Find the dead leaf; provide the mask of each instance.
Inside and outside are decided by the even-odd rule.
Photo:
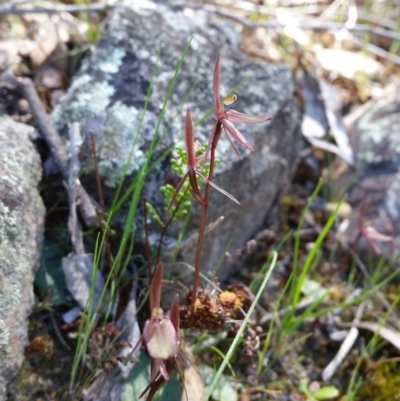
[[[184,389],[182,393],[181,401],[201,401],[205,393],[205,384],[202,377],[194,364],[192,364],[184,370],[184,386],[186,389],[186,393]]]
[[[40,32],[35,39],[36,39],[37,46],[30,51],[29,55],[33,68],[39,68],[55,50],[58,44],[57,36],[51,23],[48,23],[43,25],[39,32]]]
[[[350,145],[348,134],[341,118],[341,111],[342,105],[337,90],[325,80],[317,77],[322,98],[324,103],[326,116],[329,122],[330,132],[334,139],[339,150],[339,156],[349,164],[354,164],[354,158],[352,149]]]
[[[304,70],[298,81],[300,86],[304,101],[304,113],[302,123],[302,134],[308,139],[312,138],[315,139],[322,139],[326,134],[329,128],[329,126],[325,111],[324,104],[322,100],[321,94],[318,81],[310,72]]]
[[[352,326],[361,329],[368,330],[379,335],[382,338],[391,344],[399,350],[400,350],[400,332],[394,329],[375,322],[363,322],[349,323],[349,324],[341,322],[337,324],[343,327],[350,327]]]
[[[399,350],[400,350],[400,332],[396,330],[382,325],[378,323],[372,322],[360,322],[355,324],[356,328],[368,330],[378,334],[382,338],[391,344]]]

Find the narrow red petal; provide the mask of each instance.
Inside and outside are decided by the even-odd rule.
[[[214,103],[215,113],[218,113],[220,109],[220,98],[219,94],[220,76],[220,66],[221,54],[219,54],[217,58],[217,59],[214,70],[213,89],[213,93]]]
[[[196,168],[196,160],[194,146],[194,140],[193,125],[190,110],[188,107],[187,110],[185,122],[185,140],[187,155],[187,164],[189,168]]]
[[[274,116],[256,116],[250,115],[243,113],[238,112],[235,110],[228,110],[223,114],[225,114],[225,118],[232,122],[233,123],[256,124],[271,120]]]
[[[200,171],[196,170],[196,174],[197,174],[204,180],[213,187],[226,196],[239,205],[240,205],[240,202],[234,197],[226,191],[222,189],[222,188],[215,184],[202,174]]]
[[[196,199],[201,205],[205,205],[205,202],[203,198],[197,194],[192,190],[191,189],[191,193],[195,200]]]
[[[156,267],[156,269],[152,278],[151,286],[150,291],[150,306],[152,312],[155,308],[160,308],[161,291],[163,272],[163,263],[159,262]]]
[[[222,124],[228,134],[229,135],[240,144],[244,147],[250,149],[248,150],[254,151],[253,147],[252,146],[232,123],[226,119],[224,119],[223,121],[222,119]]]
[[[168,207],[166,211],[167,212],[169,211],[176,199],[185,181],[188,176],[188,173],[186,173],[182,178],[175,189],[175,191]]]
[[[166,381],[165,381],[164,377],[159,374],[156,380],[151,381],[149,385],[143,391],[139,396],[139,400],[141,398],[149,391],[149,393],[146,399],[146,401],[152,401],[156,393],[162,386]]]
[[[203,204],[204,202],[204,200],[202,196],[199,188],[197,183],[196,174],[196,170],[191,168],[188,172],[189,178],[190,183],[192,188],[192,194],[195,194],[195,198],[201,203]]]
[[[368,226],[364,228],[363,232],[364,236],[376,241],[381,242],[389,242],[393,241],[393,237],[391,236],[386,235],[379,232],[373,227],[372,226]]]
[[[162,375],[166,382],[167,380],[168,382],[169,377],[168,372],[163,361],[161,361],[160,360],[159,369]]]
[[[176,332],[177,342],[179,342],[183,339],[183,335],[180,329],[180,315],[179,300],[179,296],[180,295],[176,294],[173,300],[170,311],[170,319],[174,327]]]
[[[160,361],[161,360],[157,360],[153,359],[151,362],[151,382],[155,381],[160,373],[159,365]]]
[[[228,132],[227,135],[227,137],[236,154],[240,157],[240,153],[237,148],[233,141],[232,142],[231,134],[230,136]]]

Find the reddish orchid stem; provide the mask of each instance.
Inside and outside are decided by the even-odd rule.
[[[201,263],[201,258],[206,225],[207,216],[210,192],[211,192],[211,185],[207,181],[204,198],[204,203],[202,206],[202,213],[199,231],[195,263],[195,268],[192,286],[191,313],[192,319],[194,315],[194,306],[197,294],[197,290],[199,279]],[[210,168],[208,176],[208,181],[212,181],[214,169],[215,156],[215,152],[219,139],[221,135],[222,125],[220,121],[217,121],[215,125],[215,132],[213,136],[213,141],[211,146],[210,157]]]

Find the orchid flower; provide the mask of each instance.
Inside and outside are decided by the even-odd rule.
[[[154,308],[150,319],[146,321],[143,332],[144,338],[148,352],[154,363],[154,367],[152,367],[151,377],[152,381],[160,372],[167,381],[169,377],[165,366],[165,361],[171,357],[175,357],[178,352],[178,347],[175,329],[170,319],[163,315],[163,310],[160,308]]]
[[[365,218],[368,206],[368,201],[365,199],[360,208],[359,223],[359,235],[356,241],[357,243],[361,235],[363,236],[367,243],[371,248],[377,255],[381,255],[381,251],[377,243],[380,242],[382,243],[393,242],[393,236],[383,234],[376,230],[373,226],[369,225]]]
[[[180,331],[179,302],[179,295],[177,294],[174,298],[171,307],[169,319],[173,326],[176,334],[175,338],[175,342],[177,346],[176,354],[174,354],[175,350],[171,350],[171,355],[166,360],[158,359],[157,358],[152,360],[151,369],[151,381],[141,394],[139,398],[148,392],[147,401],[151,401],[156,393],[168,379],[169,375],[175,367],[176,368],[183,383],[183,374],[177,361],[177,357],[182,357],[179,351],[179,346],[183,336],[181,329]],[[157,349],[165,343],[169,336],[169,333],[165,338],[160,340],[160,343],[154,348]],[[147,345],[148,351],[149,349],[149,345]],[[185,391],[186,393],[186,388],[184,386]],[[170,343],[167,348],[171,345]]]
[[[153,357],[151,365],[151,380],[148,386],[144,389],[139,398],[148,392],[147,401],[151,401],[156,393],[168,379],[174,368],[176,368],[183,383],[184,380],[182,372],[177,361],[177,357],[183,358],[178,348],[183,337],[182,331],[180,330],[179,303],[179,295],[177,294],[174,298],[171,308],[169,318],[164,317],[164,322],[168,321],[172,324],[175,331],[175,336],[173,342],[169,340],[172,333],[171,326],[166,331],[165,329],[166,335],[163,339],[157,336],[153,340],[153,344],[149,346],[147,342],[147,346],[150,356]],[[165,344],[168,349],[169,347],[168,358],[166,359],[154,358],[153,355],[158,356],[165,352],[162,349]],[[144,335],[146,339],[148,333]],[[150,352],[151,349],[153,356]],[[176,344],[176,350],[174,344]]]
[[[179,327],[179,296],[175,297],[171,308],[171,312],[170,316],[165,316],[160,306],[161,289],[163,269],[163,264],[160,262],[157,267],[152,280],[150,291],[150,298],[151,318],[146,321],[143,332],[144,341],[148,352],[152,359],[151,380],[153,381],[161,374],[165,380],[168,380],[170,371],[166,367],[166,362],[176,357],[178,353],[178,349],[182,336]]]
[[[208,179],[197,167],[197,161],[195,153],[194,135],[192,118],[191,117],[190,109],[187,108],[185,123],[185,140],[187,159],[187,165],[188,169],[186,174],[182,178],[176,188],[168,209],[169,210],[175,200],[187,178],[189,177],[189,183],[190,181],[192,195],[202,204],[204,204],[204,200],[199,189],[196,176],[197,175],[223,194],[235,202],[240,205],[239,201],[227,192]]]
[[[256,124],[271,120],[274,116],[254,116],[246,114],[233,110],[225,110],[224,106],[232,104],[238,97],[234,94],[230,95],[220,100],[219,88],[220,84],[220,64],[221,56],[219,53],[214,69],[213,92],[215,115],[217,122],[220,122],[226,133],[230,142],[238,156],[241,156],[233,141],[234,140],[249,150],[254,151],[253,147],[233,124],[233,123]],[[216,134],[217,134],[215,129],[210,139],[206,155],[207,158]]]
[[[363,227],[362,234],[369,245],[374,251],[377,255],[381,255],[382,252],[376,243],[379,242],[390,242],[394,241],[392,236],[385,235],[377,231],[374,227],[371,226]]]

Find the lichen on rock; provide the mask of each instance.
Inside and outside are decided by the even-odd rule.
[[[23,360],[24,347],[27,341],[27,319],[33,304],[33,278],[39,259],[43,234],[45,209],[36,187],[41,177],[41,163],[40,158],[29,139],[29,135],[33,133],[33,128],[13,121],[8,117],[2,117],[0,123],[0,273],[0,400],[5,397],[6,385],[18,372]]]

